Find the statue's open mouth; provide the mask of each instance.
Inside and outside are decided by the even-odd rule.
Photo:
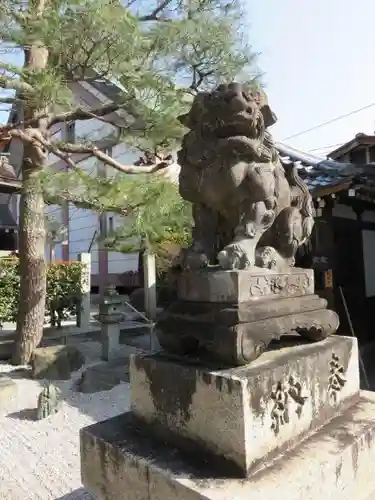
[[[227,123],[224,125],[220,125],[215,128],[214,135],[218,138],[222,139],[234,137],[239,136],[246,137],[249,139],[258,139],[263,136],[265,131],[263,121],[260,116],[254,119],[253,117],[249,118],[250,117],[243,115],[237,116],[236,121]]]

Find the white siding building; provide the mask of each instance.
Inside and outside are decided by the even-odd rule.
[[[78,254],[86,252],[91,253],[92,271],[92,286],[102,289],[110,282],[119,286],[127,286],[126,275],[129,271],[136,273],[138,266],[138,253],[132,253],[125,254],[105,250],[97,240],[100,235],[106,235],[108,228],[115,229],[122,219],[117,215],[108,213],[101,215],[91,210],[76,207],[70,203],[62,207],[53,205],[46,207],[46,213],[49,218],[66,227],[67,231],[65,240],[54,245],[54,259],[77,260]],[[57,126],[53,139],[58,140],[66,140],[70,142],[82,142],[85,138],[99,144],[116,132],[115,127],[98,119],[91,119]],[[77,105],[84,105],[96,108],[112,102],[106,95],[88,83],[74,84],[74,94],[76,98]],[[73,158],[88,175],[110,177],[119,173],[111,167],[103,164],[96,158],[81,155]],[[112,148],[104,148],[108,154],[123,164],[131,164],[140,158],[140,152],[131,149],[121,142]],[[62,160],[51,154],[51,166],[57,170],[67,169],[67,164]],[[113,91],[113,87],[109,83],[100,87],[105,90]],[[109,118],[123,121],[122,117],[113,114]],[[51,251],[46,247],[46,259],[50,259]]]

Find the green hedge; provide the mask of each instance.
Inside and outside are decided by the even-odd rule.
[[[68,314],[76,314],[81,292],[81,276],[84,263],[72,261],[70,262],[55,262],[47,265],[47,294],[45,314],[52,326],[60,326],[62,321]],[[12,322],[16,321],[18,306],[20,281],[19,272],[19,262],[17,257],[0,259],[0,326],[5,322]]]

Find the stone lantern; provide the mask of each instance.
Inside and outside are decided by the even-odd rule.
[[[100,333],[102,348],[102,359],[108,361],[114,358],[116,349],[119,347],[120,324],[124,319],[124,315],[121,311],[122,301],[114,286],[110,285],[106,288],[103,299],[99,306],[99,314],[97,318],[101,325],[101,335]]]

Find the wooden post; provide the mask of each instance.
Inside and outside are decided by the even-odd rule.
[[[91,284],[91,254],[87,253],[82,253],[78,255],[78,260],[84,265],[82,274],[81,279],[81,283],[82,291],[80,303],[77,312],[77,326],[83,328],[89,327],[91,316],[91,306],[90,302]]]
[[[151,352],[158,348],[158,342],[155,333],[154,323],[156,319],[157,307],[156,282],[156,270],[155,255],[146,251],[143,255],[144,284],[145,315],[151,323],[150,328],[150,340]]]

